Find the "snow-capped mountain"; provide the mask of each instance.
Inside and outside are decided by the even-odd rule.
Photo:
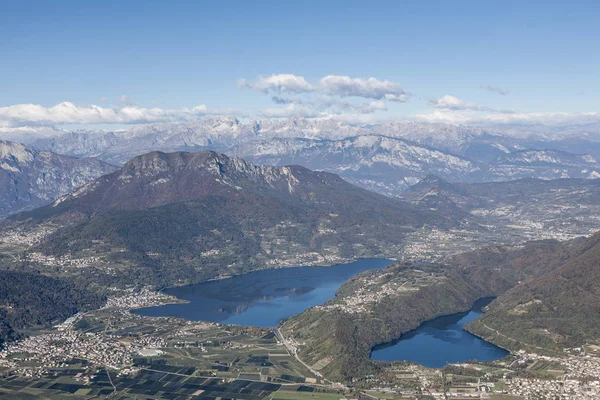
[[[260,163],[279,165],[296,164],[337,173],[353,183],[389,195],[396,195],[428,174],[438,175],[452,182],[463,181],[497,181],[521,178],[536,178],[551,179],[563,177],[594,178],[597,172],[596,161],[600,155],[600,136],[595,125],[579,127],[585,131],[579,138],[575,133],[578,127],[551,128],[539,126],[491,128],[419,122],[392,122],[383,124],[359,126],[331,119],[297,119],[242,122],[234,117],[205,119],[191,123],[171,124],[167,123],[137,126],[125,131],[73,131],[35,141],[35,148],[81,157],[93,156],[113,164],[121,164],[138,155],[157,150],[168,152],[177,151],[196,151],[209,149],[247,158]],[[547,162],[550,156],[555,162]]]
[[[561,151],[553,150],[524,150],[514,152],[501,156],[495,160],[489,165],[487,173],[483,180],[501,180],[527,178],[553,179],[564,178],[586,178],[593,179],[600,178],[600,167],[596,158],[590,155],[577,155]]]
[[[62,135],[49,138],[38,139],[34,141],[32,145],[37,149],[51,151],[58,154],[63,154],[78,157],[96,157],[102,155],[110,148],[124,141],[124,139],[120,136],[121,132],[89,131],[79,130],[68,132]]]
[[[436,123],[412,122],[391,122],[391,123],[379,125],[375,125],[370,129],[375,133],[402,138],[424,145],[433,147],[457,154],[463,154],[467,145],[476,140],[483,137],[501,137],[501,135],[490,130],[471,126]]]
[[[338,174],[347,180],[360,186],[388,195],[396,195],[428,174],[435,174],[451,180],[463,180],[480,169],[477,164],[462,157],[456,156],[443,151],[419,145],[402,139],[377,135],[364,135],[335,140],[293,138],[289,139],[283,138],[245,143],[232,148],[229,153],[263,164],[281,165],[296,164],[306,166],[312,169],[324,170]]]
[[[51,202],[57,198],[102,175],[113,171],[116,167],[96,159],[81,159],[55,154],[51,152],[33,150],[19,143],[0,141],[0,190],[0,217],[20,211],[40,206]]]
[[[480,157],[490,159],[498,156],[504,150],[510,151],[527,148],[564,150],[561,140],[567,138],[574,144],[577,140],[577,129],[581,130],[581,140],[600,144],[600,135],[596,126],[568,127],[557,129],[534,127],[483,128],[473,126],[418,122],[392,122],[381,124],[359,126],[331,119],[309,119],[295,118],[284,120],[271,120],[242,122],[232,117],[202,119],[196,122],[172,124],[166,123],[137,126],[128,130],[111,132],[99,131],[81,131],[67,132],[36,140],[34,144],[36,148],[72,155],[85,156],[99,155],[106,159],[121,159],[122,163],[135,155],[158,149],[167,151],[185,148],[209,147],[226,148],[236,143],[277,138],[296,138],[337,140],[357,136],[373,134],[403,139],[458,155],[468,156],[478,162]],[[493,157],[481,153],[484,147],[493,153]]]
[[[106,132],[102,131],[75,131],[36,140],[35,147],[72,155],[87,156],[101,155],[105,158],[116,158],[127,153],[124,162],[130,154],[142,154],[147,151],[155,150],[158,145],[163,150],[174,150],[188,147],[227,147],[234,142],[244,142],[277,138],[335,139],[374,134],[405,139],[424,145],[438,148],[449,152],[460,153],[465,144],[485,135],[494,135],[488,131],[475,127],[415,122],[400,123],[396,122],[379,125],[360,126],[330,119],[299,119],[252,121],[244,123],[233,117],[204,119],[196,122],[172,124],[166,123],[137,126],[125,131]]]
[[[0,140],[3,140],[29,144],[37,140],[45,139],[49,139],[69,133],[70,131],[54,127],[40,126],[14,127],[9,128],[0,126]]]

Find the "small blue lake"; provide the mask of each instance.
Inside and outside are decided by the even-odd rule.
[[[222,280],[211,281],[200,284],[167,289],[165,293],[190,302],[185,304],[172,304],[135,310],[136,314],[155,317],[169,316],[195,320],[263,327],[276,327],[281,320],[302,312],[311,307],[322,304],[331,299],[342,284],[351,277],[366,270],[383,268],[395,262],[387,259],[362,259],[351,263],[340,264],[329,267],[304,267],[263,270]]]
[[[397,340],[387,344],[377,346],[372,350],[371,359],[383,361],[412,361],[431,368],[440,368],[450,363],[460,363],[468,360],[489,361],[498,360],[508,355],[508,351],[475,336],[463,329],[464,325],[477,318],[483,314],[483,308],[493,300],[492,298],[479,299],[470,311],[437,318],[423,323],[418,328],[403,335]]]

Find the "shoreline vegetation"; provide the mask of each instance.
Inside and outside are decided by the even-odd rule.
[[[433,317],[420,321],[417,326],[401,333],[397,338],[376,344],[371,347],[368,353],[368,361],[374,365],[376,371],[387,366],[397,364],[403,364],[406,360],[385,361],[375,360],[371,359],[371,353],[376,347],[385,345],[400,340],[405,335],[410,332],[418,329],[425,323],[441,318],[458,314],[468,313],[472,309],[477,306],[477,303],[485,299],[493,300],[496,296],[489,296],[485,295],[474,299],[466,306],[449,312],[443,311],[438,314],[433,315]],[[310,311],[315,307],[311,307],[303,312],[284,319],[272,330],[278,332],[282,340],[290,352],[300,360],[313,368],[315,372],[332,381],[337,382],[346,382],[349,380],[340,379],[325,372],[314,368],[316,364],[309,361],[312,361],[303,354],[303,346],[298,343],[288,334],[282,332],[290,321],[300,317],[305,313]],[[482,340],[492,344],[508,352],[507,357],[513,354],[510,349],[507,349],[485,338],[475,334],[463,327],[468,333]],[[381,270],[371,269],[360,273],[349,278],[342,286],[346,285],[350,282],[355,280],[362,275],[371,273]],[[335,296],[331,301],[335,301],[343,287],[340,287],[337,291]],[[244,325],[232,324],[241,328],[251,328],[251,325]],[[398,266],[397,262],[383,269],[384,270]],[[336,362],[335,356],[330,362]],[[225,326],[231,325],[214,322]],[[260,271],[253,271],[248,273],[249,274]],[[161,306],[159,304],[149,307]],[[173,303],[163,303],[167,305]],[[171,294],[166,296],[173,297]],[[164,316],[155,318],[164,318]],[[179,318],[187,321],[185,318]],[[203,321],[194,321],[198,323]],[[316,307],[322,307],[322,305]],[[348,360],[342,361],[347,362]]]
[[[431,319],[424,321],[417,327],[403,333],[398,337],[388,342],[378,344],[372,347],[369,357],[371,357],[373,351],[390,347],[403,340],[404,337],[421,329],[424,325],[446,317],[451,317],[461,315],[466,316],[470,311],[474,311],[479,302],[489,300],[485,306],[481,308],[482,315],[476,318],[479,319],[486,313],[483,308],[493,301],[496,297],[487,296],[477,299],[468,310],[456,312],[457,313],[445,314],[439,315]],[[469,333],[469,334],[495,346],[507,351],[511,354],[510,350],[502,347],[484,338],[469,331],[466,327],[466,323],[460,328]],[[399,362],[408,361],[410,360],[394,360],[393,362]],[[379,362],[387,362],[380,360],[373,360]]]
[[[395,340],[429,320],[470,310],[478,299],[495,296],[501,289],[494,290],[479,280],[480,276],[461,277],[447,267],[433,264],[395,264],[377,273],[368,271],[351,279],[338,290],[338,296],[323,307],[315,307],[289,319],[283,325],[282,330],[286,337],[291,338],[299,344],[299,356],[309,364],[318,366],[319,372],[330,379],[343,382],[358,376],[372,374],[384,364],[370,358],[373,347]],[[397,289],[388,295],[380,298],[372,294],[366,296],[365,311],[359,313],[345,312],[340,304],[347,302],[354,304],[355,300],[350,293],[370,285],[374,293],[384,291],[390,286]],[[488,273],[486,280],[492,278]]]

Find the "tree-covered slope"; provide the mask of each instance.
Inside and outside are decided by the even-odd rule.
[[[136,267],[124,272],[133,278],[157,285],[201,281],[223,273],[239,273],[276,264],[290,265],[327,263],[355,257],[382,256],[395,257],[403,244],[406,233],[427,225],[444,229],[459,224],[434,212],[358,188],[331,173],[313,171],[297,166],[279,167],[259,166],[215,152],[206,151],[197,153],[151,153],[134,158],[119,170],[93,181],[51,205],[12,217],[14,223],[36,224],[51,221],[64,226],[45,239],[37,250],[53,255],[76,254],[83,250],[109,255],[113,260],[125,259]],[[144,273],[137,268],[146,268]]]
[[[101,306],[104,299],[101,295],[90,292],[64,280],[47,277],[38,273],[0,270],[0,348],[4,341],[15,339],[19,336],[19,329],[36,325],[45,326],[53,322],[67,318],[79,311]]]
[[[299,356],[308,364],[330,379],[337,381],[345,381],[374,372],[380,365],[369,358],[372,348],[376,345],[392,341],[402,334],[418,327],[422,322],[441,316],[469,310],[477,299],[500,294],[515,284],[500,274],[487,268],[463,270],[440,265],[418,264],[414,265],[396,264],[383,270],[369,271],[352,278],[340,288],[334,299],[322,306],[314,307],[286,321],[281,329],[285,337],[295,342],[300,347]]]
[[[582,242],[573,244],[545,259],[544,263],[553,267],[548,271],[521,283],[497,298],[490,306],[489,311],[481,318],[470,325],[469,329],[478,334],[512,349],[535,346],[552,350],[567,347],[577,347],[590,342],[597,343],[600,337],[600,234],[596,234]],[[536,261],[531,259],[530,265]]]

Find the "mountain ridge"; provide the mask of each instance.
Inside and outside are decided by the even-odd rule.
[[[533,270],[538,272],[501,295],[489,305],[489,309],[481,318],[468,325],[468,329],[489,340],[500,344],[514,351],[524,348],[535,347],[546,349],[551,352],[561,348],[578,347],[591,341],[596,341],[600,332],[600,285],[600,232],[588,238],[569,244],[562,244],[544,256],[543,262],[531,258],[518,262],[527,268],[533,265]]]
[[[213,278],[226,271],[240,273],[271,265],[290,265],[325,264],[360,257],[394,257],[404,244],[404,235],[427,225],[446,230],[462,224],[433,211],[425,209],[357,187],[330,173],[310,170],[300,166],[260,166],[213,151],[168,153],[152,152],[135,158],[113,173],[100,177],[50,205],[10,217],[10,223],[36,225],[50,222],[62,226],[37,246],[37,251],[54,256],[77,256],[85,253],[104,254],[111,259],[136,264],[125,273],[136,271],[136,279],[150,278],[149,284],[174,284],[180,279],[198,281]]]
[[[568,133],[551,134],[542,130],[505,129],[416,122],[394,122],[362,126],[329,119],[300,119],[253,121],[245,122],[232,118],[209,118],[195,122],[174,124],[165,123],[137,126],[125,131],[104,132],[76,131],[50,138],[44,138],[34,141],[34,147],[77,156],[94,156],[112,163],[121,164],[137,155],[157,150],[168,152],[210,149],[238,156],[264,164],[284,165],[292,160],[310,169],[321,169],[340,174],[351,182],[386,195],[396,196],[429,173],[440,175],[451,181],[499,181],[529,177],[549,179],[562,178],[593,178],[600,174],[600,169],[595,161],[600,155],[600,141],[593,143],[593,135],[584,135],[585,144],[568,146],[559,140]],[[563,154],[553,164],[539,164],[523,163],[517,156],[527,151],[539,152],[541,158],[551,159],[549,154]],[[589,152],[589,156],[578,156],[582,152]]]
[[[88,182],[106,173],[114,171],[116,167],[96,159],[82,159],[56,154],[51,152],[34,150],[20,143],[5,141],[0,141],[0,183],[5,189],[0,195],[0,217],[46,204]]]

